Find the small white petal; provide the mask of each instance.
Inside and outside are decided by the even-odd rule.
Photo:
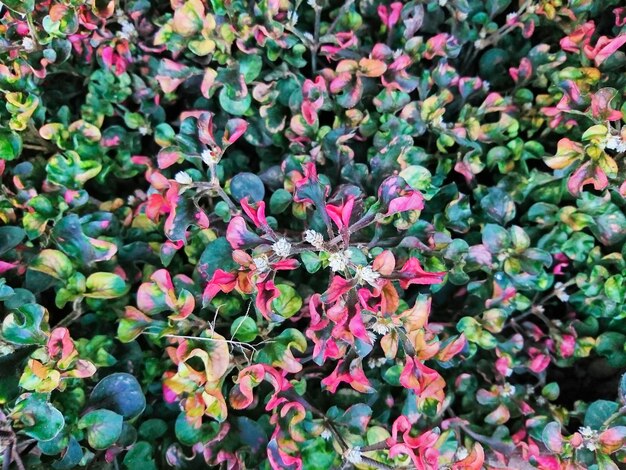
[[[359,284],[363,284],[367,283],[374,287],[377,287],[376,281],[380,278],[380,274],[378,272],[374,271],[372,267],[368,266],[357,266],[355,270],[355,276]]]
[[[281,238],[272,245],[273,251],[280,257],[284,258],[288,257],[291,253],[292,245],[285,238]]]
[[[345,452],[344,456],[346,460],[350,463],[354,464],[358,464],[362,463],[362,454],[360,448],[361,447],[353,447]]]
[[[333,253],[329,256],[329,265],[332,271],[336,272],[345,270],[349,261],[350,256],[348,251],[342,251]]]
[[[209,166],[213,165],[218,163],[218,159],[216,155],[213,151],[209,149],[205,149],[201,154],[201,157],[204,163]]]
[[[22,39],[22,44],[23,48],[27,51],[31,51],[34,50],[35,46],[34,42],[31,38],[27,37],[26,37]]]
[[[268,259],[266,255],[261,255],[263,256],[253,258],[253,263],[254,263],[257,270],[261,273],[266,272],[270,270],[270,264]]]
[[[306,230],[304,233],[304,240],[313,246],[318,249],[323,249],[324,239],[322,234],[313,230]]]
[[[191,177],[186,173],[182,171],[179,171],[175,176],[175,181],[183,185],[189,185],[193,183],[193,181]]]

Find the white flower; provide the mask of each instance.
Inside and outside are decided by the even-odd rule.
[[[193,181],[191,177],[186,173],[183,171],[179,171],[175,176],[175,181],[182,185],[189,185],[193,183]]]
[[[331,254],[328,259],[331,270],[335,272],[341,271],[345,270],[349,261],[350,254],[346,251],[342,251],[340,252],[336,252]]]
[[[580,427],[578,431],[584,439],[589,439],[593,437],[596,432],[593,430],[588,426],[583,426],[585,427]]]
[[[567,302],[569,299],[569,295],[566,293],[563,282],[557,282],[554,287],[554,291],[557,298],[559,299],[563,302]]]
[[[385,364],[388,360],[383,356],[384,357],[374,358],[369,358],[368,363],[369,367],[373,369],[378,368]]]
[[[267,256],[265,255],[261,255],[261,256],[253,258],[253,262],[255,265],[257,270],[261,273],[265,272],[270,270],[270,264]]]
[[[605,141],[605,148],[616,151],[617,153],[621,153],[626,152],[626,142],[618,135],[609,135]]]
[[[591,429],[589,426],[579,427],[578,433],[579,432],[583,438],[583,444],[587,450],[594,452],[597,448],[598,431]]]
[[[440,7],[445,7],[447,3],[447,0],[439,0],[438,3]]]
[[[490,89],[490,82],[486,80],[484,80],[482,85],[484,90],[487,91]]]
[[[122,39],[129,40],[136,36],[136,29],[133,23],[124,18],[123,18],[118,21],[121,26],[121,31],[116,35]]]
[[[138,133],[139,131],[140,135],[145,136],[149,134],[150,130],[150,128],[146,126],[141,126],[138,129]]]
[[[26,37],[22,39],[22,45],[25,50],[30,52],[31,51],[35,49],[35,45],[34,41],[30,38],[28,37]]]
[[[283,258],[288,257],[291,253],[292,245],[288,242],[286,238],[281,238],[273,244],[272,248],[276,255]]]
[[[206,149],[201,153],[201,157],[204,163],[209,166],[213,165],[218,163],[218,159],[215,153],[210,149]]]
[[[474,47],[479,50],[481,50],[486,47],[486,41],[482,39],[477,39],[479,40],[474,41]]]
[[[514,12],[507,14],[506,19],[507,24],[509,23],[513,23],[517,21],[518,13]]]
[[[501,389],[501,396],[506,397],[510,397],[514,395],[515,391],[515,387],[513,385],[506,383]]]
[[[304,233],[304,240],[319,250],[323,249],[324,239],[322,234],[313,230],[306,230]]]
[[[380,274],[373,270],[372,266],[357,266],[355,270],[355,276],[359,284],[363,284],[367,283],[374,287],[377,287],[376,281],[380,278]]]
[[[465,459],[469,454],[468,449],[463,446],[459,446],[455,454],[457,461]]]
[[[381,320],[378,320],[370,326],[371,330],[379,335],[384,335],[388,333],[389,332],[389,328],[385,323],[380,321]]]
[[[332,437],[332,433],[328,428],[324,428],[320,436],[325,440],[330,440]]]
[[[136,32],[136,28],[135,27],[131,22],[127,21],[123,21],[119,23],[122,25],[122,31],[124,34],[131,35],[135,33]]]
[[[362,463],[362,455],[360,447],[354,447],[349,449],[345,452],[344,457],[348,462],[354,464],[358,464]]]

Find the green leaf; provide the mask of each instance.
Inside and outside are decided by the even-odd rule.
[[[501,226],[493,224],[487,224],[483,227],[482,234],[482,242],[492,254],[496,255],[502,252],[511,246],[511,238],[509,232]]]
[[[26,304],[36,303],[36,299],[34,294],[28,289],[17,288],[13,291],[13,295],[5,301],[5,307],[9,310],[14,310],[19,308]]]
[[[243,74],[245,82],[249,84],[257,78],[262,68],[263,62],[261,55],[251,54],[247,54],[239,59],[239,69],[241,74]]]
[[[48,312],[41,305],[32,303],[21,306],[13,312],[8,314],[5,318],[2,325],[2,337],[7,341],[15,344],[24,345],[44,344],[48,338],[46,332],[48,329]]]
[[[626,344],[626,335],[616,332],[608,331],[601,334],[596,340],[596,350],[598,354],[607,358],[608,364],[612,367],[619,368],[626,367],[626,353],[624,350],[624,344]]]
[[[175,434],[177,439],[184,445],[192,446],[202,441],[204,434],[203,426],[197,428],[189,423],[184,412],[181,412],[178,416],[175,423]]]
[[[4,226],[0,228],[0,255],[1,255],[11,250],[21,243],[24,238],[25,238],[26,234],[22,228],[14,226]]]
[[[57,222],[54,227],[53,232],[53,237],[62,251],[73,259],[77,260],[83,264],[89,264],[100,261],[105,261],[111,259],[117,251],[116,245],[106,241],[88,237],[83,233],[79,217],[75,214],[70,214]]]
[[[21,432],[40,441],[48,441],[56,437],[65,425],[65,421],[62,413],[47,401],[45,394],[32,393],[22,395],[18,400],[11,414],[11,418],[15,421],[16,428],[21,428]]]
[[[258,333],[258,328],[255,321],[250,317],[239,317],[235,319],[230,328],[230,332],[233,337],[240,341],[245,342],[251,342],[257,337]]]
[[[97,176],[102,171],[102,166],[99,162],[91,160],[82,160],[77,152],[73,151],[67,151],[64,155],[58,154],[50,158],[46,167],[49,181],[55,184],[73,189],[79,189],[89,180]]]
[[[270,200],[270,210],[272,214],[279,214],[286,210],[289,206],[293,199],[291,193],[281,188],[272,193]]]
[[[616,402],[604,400],[597,400],[590,404],[585,414],[584,421],[584,425],[588,426],[592,429],[597,430],[601,429],[605,421],[614,413],[618,410],[619,406]]]
[[[123,426],[123,417],[115,412],[105,409],[100,409],[89,412],[78,421],[78,429],[86,429],[88,443],[93,449],[100,450],[105,450],[112,446],[118,439],[121,435]]]
[[[552,382],[545,385],[542,389],[541,393],[543,397],[551,401],[556,400],[559,396],[560,392],[560,388],[558,382]]]
[[[1,3],[11,10],[20,14],[24,14],[29,13],[33,11],[35,6],[35,0],[3,0]]]
[[[277,287],[280,292],[280,296],[272,301],[273,310],[284,319],[289,318],[296,314],[301,309],[303,302],[303,300],[294,288],[286,284],[278,284]]]
[[[89,399],[89,403],[94,406],[111,410],[121,415],[126,419],[131,419],[141,414],[145,408],[146,404],[145,396],[140,385],[135,377],[127,373],[114,373],[101,380],[94,388]]]
[[[265,195],[265,188],[262,180],[255,174],[247,172],[243,172],[237,174],[230,182],[230,192],[236,200],[240,201],[246,197],[248,197],[250,202],[257,202],[262,201]]]
[[[579,262],[584,262],[589,252],[591,251],[595,244],[594,238],[592,236],[582,232],[574,232],[571,236],[561,247],[561,251],[566,254],[570,258]]]
[[[237,266],[232,259],[232,248],[231,246],[225,237],[220,237],[208,243],[201,255],[197,265],[197,269],[202,279],[206,282],[212,277],[217,268],[227,271],[233,269]]]
[[[419,165],[411,165],[400,172],[399,176],[403,178],[411,188],[416,190],[425,191],[429,189],[431,185],[432,173],[426,168]]]
[[[86,287],[87,291],[84,294],[85,297],[100,299],[110,299],[119,297],[125,294],[129,289],[124,280],[118,275],[112,273],[98,272],[89,276],[86,281]]]
[[[168,426],[166,422],[162,419],[152,418],[154,419],[149,419],[143,422],[139,428],[138,432],[141,437],[148,440],[154,440],[159,438],[165,434],[168,430]]]
[[[621,275],[615,275],[608,278],[604,286],[604,290],[607,297],[617,303],[621,303],[626,296],[626,285],[624,282],[624,277]]]
[[[125,456],[123,462],[128,468],[140,468],[143,470],[156,470],[157,468],[156,464],[153,458],[153,449],[151,444],[145,441],[139,441],[132,446]]]
[[[319,257],[316,253],[309,251],[305,251],[300,254],[300,257],[306,269],[310,273],[314,273],[318,271],[321,267],[322,263]]]
[[[269,344],[257,353],[257,361],[263,363],[271,365],[275,367],[279,367],[291,373],[298,373],[302,368],[300,362],[296,360],[291,351],[291,348],[303,353],[307,347],[307,341],[304,335],[299,331],[293,328],[288,328],[275,338],[273,343]]]
[[[43,273],[60,280],[68,280],[74,271],[71,260],[63,253],[57,250],[45,249],[29,264],[29,269]]]
[[[227,112],[233,115],[237,116],[241,116],[245,114],[250,107],[252,100],[251,93],[247,93],[245,97],[240,100],[234,99],[229,96],[229,91],[227,87],[223,87],[220,91],[219,96],[219,102],[221,107]]]
[[[76,439],[71,435],[69,442],[65,451],[62,458],[51,465],[54,470],[69,470],[76,467],[80,462],[83,457],[84,453],[82,448]]]
[[[515,217],[516,211],[515,203],[509,194],[497,187],[494,187],[489,189],[487,194],[480,200],[480,205],[487,217],[498,224],[503,225],[509,222]]]

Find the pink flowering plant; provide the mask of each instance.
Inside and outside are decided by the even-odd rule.
[[[420,0],[400,1],[261,0],[0,0],[0,403],[0,459],[3,469],[188,469],[345,470],[618,469],[626,465],[626,8],[619,0]]]

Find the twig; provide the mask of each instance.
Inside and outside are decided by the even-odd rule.
[[[80,318],[83,312],[82,307],[82,296],[73,301],[72,308],[73,308],[72,312],[65,317],[60,320],[56,325],[56,327],[65,327],[69,325],[75,321]]]
[[[354,2],[354,0],[347,0],[341,8],[333,21],[326,32],[326,34],[331,34],[341,18],[348,10]]]
[[[317,2],[317,0],[311,0],[312,5],[315,13],[314,34],[313,39],[314,42],[311,48],[311,61],[312,73],[316,75],[317,67],[317,55],[319,48],[319,42],[321,23],[321,18],[322,8]]]

